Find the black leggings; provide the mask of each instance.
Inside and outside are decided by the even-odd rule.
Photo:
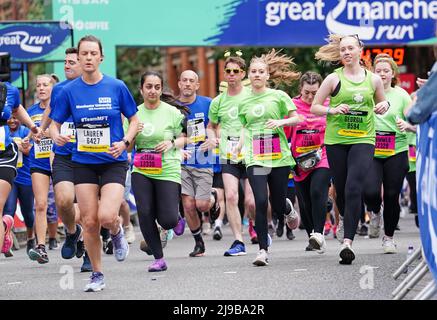
[[[378,158],[374,158],[371,166],[367,173],[364,192],[364,200],[368,210],[376,213],[380,212],[382,200],[381,197],[381,184],[383,187],[383,195],[384,209],[383,213],[385,236],[393,237],[396,227],[399,221],[400,212],[399,197],[405,177],[409,169],[408,154],[406,151],[390,157],[382,159]]]
[[[267,217],[268,201],[269,201],[267,184],[270,190],[272,210],[279,214],[284,214],[286,211],[286,199],[288,183],[288,179],[291,167],[267,168],[258,166],[248,167],[247,171],[249,182],[252,188],[255,200],[256,212],[255,229],[258,237],[260,249],[268,250],[268,226]]]
[[[417,202],[416,183],[416,171],[411,172],[407,173],[406,177],[409,185],[410,193],[410,212],[416,214],[417,212]]]
[[[367,172],[372,162],[374,154],[374,146],[369,144],[355,144],[351,145],[327,145],[326,148],[330,167],[337,196],[336,202],[340,215],[344,217],[344,228],[345,232],[344,237],[346,239],[354,240],[358,223],[361,217],[362,195],[362,190]]]
[[[164,256],[158,228],[156,222],[165,230],[169,230],[175,227],[178,223],[179,211],[179,200],[181,189],[180,184],[170,181],[151,179],[139,173],[132,173],[132,186],[137,208],[140,227],[143,236],[154,255],[155,259],[160,259]]]
[[[323,234],[324,224],[326,219],[327,207],[326,205],[328,197],[329,184],[331,176],[329,169],[325,168],[320,168],[315,170],[304,180],[296,183],[296,187],[301,217],[307,233],[309,237],[314,232]]]

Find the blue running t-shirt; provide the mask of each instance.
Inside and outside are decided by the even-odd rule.
[[[53,152],[58,155],[69,156],[72,154],[73,150],[76,146],[76,141],[74,137],[70,142],[63,146],[57,146],[55,143],[53,146]],[[73,80],[65,80],[54,87],[52,91],[51,98],[51,112],[49,116],[51,118],[55,106],[55,102],[57,97],[62,90],[64,86],[71,82]],[[72,116],[71,116],[62,124],[61,131],[61,135],[70,135],[75,137],[75,129]]]
[[[6,87],[7,92],[5,104],[2,112],[0,118],[1,125],[0,126],[0,151],[4,151],[12,142],[12,138],[10,136],[10,131],[8,126],[5,122],[11,117],[13,110],[18,108],[20,105],[20,98],[18,89],[10,84],[9,82],[2,82]]]
[[[202,152],[200,149],[200,145],[205,142],[207,136],[206,131],[209,121],[208,115],[210,106],[212,99],[208,97],[201,96],[197,96],[195,101],[191,104],[186,104],[179,102],[189,108],[190,113],[187,117],[187,136],[192,143],[187,144],[184,149],[190,151],[191,155],[190,159],[184,161],[183,164],[184,165],[196,168],[212,168],[212,164],[214,163],[215,155],[211,152]]]
[[[30,168],[36,168],[41,169],[45,171],[51,172],[50,158],[50,154],[52,150],[53,143],[52,139],[48,138],[44,138],[38,143],[34,142],[29,154],[30,164]],[[45,109],[41,108],[40,102],[29,108],[27,112],[35,125],[40,126],[42,120],[43,114]]]
[[[76,131],[76,148],[74,148],[72,157],[73,161],[83,164],[101,164],[127,161],[127,155],[126,150],[119,158],[115,159],[107,153],[112,143],[122,141],[124,134],[121,114],[129,119],[137,113],[137,106],[131,94],[125,84],[120,80],[104,75],[101,81],[92,85],[86,83],[80,78],[76,79],[65,85],[57,97],[55,103],[51,117],[55,121],[62,124],[72,115]]]
[[[15,179],[15,183],[17,183],[21,185],[30,186],[32,185],[30,171],[30,161],[29,157],[19,152],[17,164],[17,175]],[[15,140],[22,140],[27,137],[30,131],[27,127],[22,125],[15,131],[10,133],[11,138]]]

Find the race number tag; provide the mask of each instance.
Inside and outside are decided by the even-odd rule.
[[[320,135],[320,131],[317,129],[301,129],[296,131],[296,138],[295,140],[296,152],[300,154],[306,153],[315,150],[319,149],[321,147],[319,133]]]
[[[75,143],[76,141],[76,130],[73,122],[66,122],[62,124],[61,129],[61,135],[65,136],[69,136],[71,137],[70,141],[71,143]]]
[[[202,142],[206,140],[206,129],[204,123],[204,119],[198,118],[194,119],[188,120],[187,125],[187,131],[190,143],[195,143]]]
[[[110,148],[110,131],[109,124],[86,124],[78,126],[76,129],[78,142],[78,152],[103,153],[108,152]]]
[[[157,152],[152,149],[143,149],[138,151],[135,155],[134,160],[134,166],[142,172],[146,174],[153,175],[157,175],[162,174],[162,154]]]
[[[416,162],[416,146],[412,145],[409,145],[409,161],[412,162]]]
[[[340,129],[338,133],[340,136],[357,137],[364,137],[369,133],[365,129],[365,122],[367,115],[368,117],[368,112],[364,111],[351,111],[348,113],[343,115],[339,115],[340,118],[341,116]]]
[[[19,168],[23,167],[23,156],[22,152],[18,150],[18,157],[17,164],[17,168]],[[22,139],[18,137],[14,137],[13,140],[18,144],[20,143]]]
[[[5,151],[6,149],[6,134],[4,126],[1,126],[0,129],[0,151]]]
[[[243,158],[243,154],[240,152],[236,157],[233,153],[233,150],[238,146],[240,138],[238,137],[229,137],[227,138],[226,153],[226,158],[229,159],[241,161]]]
[[[376,136],[375,155],[378,156],[393,156],[395,153],[395,151],[396,133],[394,132],[376,131]]]
[[[45,159],[50,157],[50,152],[51,154],[53,144],[53,140],[49,138],[44,138],[38,143],[34,143],[35,159]]]
[[[269,160],[274,160],[281,159],[282,155],[280,143],[280,139],[278,134],[265,134],[263,135],[255,135],[253,138],[253,154],[254,160],[258,161]]]

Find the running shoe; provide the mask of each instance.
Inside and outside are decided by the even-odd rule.
[[[385,236],[384,235],[382,242],[383,250],[385,254],[396,254],[397,252],[397,247],[395,243],[394,242],[393,238],[392,238]]]
[[[9,215],[4,215],[2,219],[3,222],[5,226],[5,230],[4,241],[1,251],[2,253],[7,254],[12,248],[13,244],[13,240],[12,229],[14,225],[14,218]]]
[[[217,191],[214,189],[212,189],[211,194],[213,195],[214,199],[214,204],[210,210],[209,211],[209,217],[211,225],[215,222],[215,220],[219,217],[221,209],[219,204]]]
[[[286,223],[291,230],[293,230],[299,227],[300,222],[300,218],[297,212],[296,212],[290,199],[286,198],[287,208],[287,214],[285,215],[285,219]]]
[[[257,266],[267,266],[268,264],[268,254],[266,250],[262,249],[258,252],[258,253],[255,260],[253,262],[254,265]]]
[[[87,292],[97,292],[102,291],[105,287],[104,279],[104,275],[100,272],[93,272],[90,277],[89,283],[85,286],[84,291]]]
[[[312,246],[317,253],[322,254],[326,251],[326,244],[325,237],[320,233],[312,233],[309,240],[310,245]]]
[[[76,227],[76,231],[74,234],[70,234],[66,232],[66,238],[61,250],[61,255],[63,259],[72,259],[75,255],[76,257],[77,249],[77,244],[79,240],[82,236],[83,231],[81,226],[77,224]]]
[[[249,222],[249,227],[248,229],[252,244],[258,244],[258,238],[256,232],[254,228],[253,222],[251,219]]]
[[[333,226],[331,222],[332,221],[327,220],[325,223],[324,228],[324,234],[325,236],[329,235],[330,232]]]
[[[293,240],[295,239],[295,235],[294,235],[292,230],[287,226],[286,227],[286,236],[288,240]]]
[[[315,249],[310,241],[309,243],[305,249],[306,253],[307,252],[315,251]]]
[[[245,244],[237,240],[236,240],[226,252],[225,250],[224,256],[241,256],[246,255]]]
[[[113,243],[111,239],[110,238],[108,239],[103,241],[103,249],[104,253],[108,255],[112,255],[113,253]]]
[[[164,229],[160,226],[158,226],[162,248],[163,250],[167,245],[168,231]]]
[[[344,217],[340,215],[339,218],[338,224],[336,230],[335,235],[337,239],[340,243],[343,243],[344,239]]]
[[[368,234],[368,227],[366,223],[364,223],[360,225],[357,231],[357,234],[361,236],[367,236]]]
[[[276,229],[276,235],[279,239],[280,238],[283,236],[284,232],[284,224],[283,220],[281,223],[279,220],[278,225]]]
[[[219,241],[221,240],[223,236],[222,233],[221,228],[218,226],[217,225],[214,229],[213,238],[214,240]]]
[[[125,237],[128,243],[128,244],[132,244],[135,240],[136,237],[135,234],[133,225],[130,221],[129,224],[127,226],[123,226]]]
[[[121,262],[125,260],[129,253],[129,246],[124,236],[124,233],[123,228],[120,224],[120,230],[118,234],[117,235],[113,235],[111,234],[112,241],[114,246],[114,254],[117,261]]]
[[[148,271],[149,272],[160,272],[165,271],[167,270],[167,266],[165,260],[162,258],[160,259],[155,260],[153,264],[149,266]]]
[[[29,252],[29,256],[32,261],[36,261],[40,264],[45,264],[49,262],[49,260],[45,247],[45,245],[39,245],[35,248],[32,248]]]
[[[269,233],[270,237],[273,237],[275,233],[275,229],[276,229],[273,223],[274,222],[272,222],[268,224],[268,235]]]
[[[58,242],[56,238],[49,238],[49,250],[55,250],[59,248]]]
[[[205,246],[203,241],[198,241],[200,242],[196,242],[193,252],[192,252],[188,255],[191,257],[200,257],[204,256],[205,252]]]
[[[341,245],[339,257],[340,255],[339,263],[345,265],[350,265],[355,258],[355,254],[350,244],[345,242]]]
[[[36,245],[36,239],[34,238],[35,239],[31,239],[27,240],[26,248],[26,252],[29,257],[29,254],[30,250],[34,248]]]
[[[185,219],[180,216],[179,215],[179,219],[177,224],[176,227],[173,228],[174,233],[176,236],[180,236],[183,235],[185,228],[186,223]]]
[[[81,271],[79,272],[83,273],[87,272],[91,272],[93,271],[90,259],[86,251],[83,256],[83,263],[81,267]]]
[[[272,245],[272,238],[269,233],[268,235],[267,233],[267,243],[268,247],[271,247]]]
[[[83,240],[79,240],[78,242],[77,240],[76,258],[80,259],[85,253],[85,249],[84,242]]]
[[[143,239],[140,243],[140,250],[148,254],[149,255],[153,255],[153,253],[151,249],[148,245],[146,241],[144,240]]]
[[[381,215],[380,213],[376,213],[372,212],[370,213],[369,232],[369,237],[372,238],[379,238],[381,226],[380,227],[381,221]]]

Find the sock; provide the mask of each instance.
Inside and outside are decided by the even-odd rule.
[[[191,232],[196,242],[203,242],[203,239],[201,233],[201,228],[199,228],[193,231],[192,229]]]
[[[220,219],[216,219],[215,224],[216,227],[220,227],[220,229],[223,225],[223,221]]]

